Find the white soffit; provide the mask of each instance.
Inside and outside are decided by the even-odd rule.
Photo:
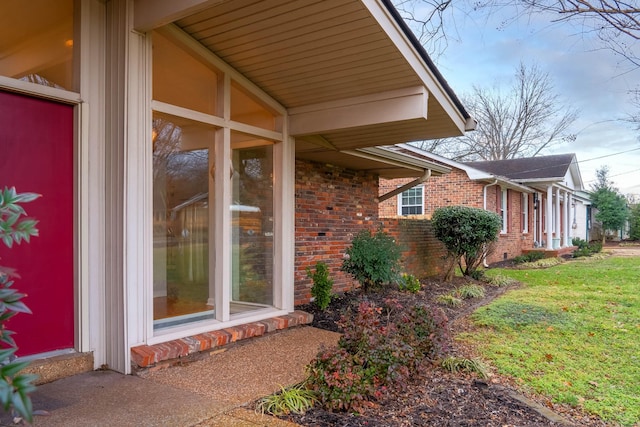
[[[425,61],[404,32],[384,0],[180,0],[136,0],[134,9],[137,28],[144,31],[172,22],[255,84],[288,109],[292,115],[293,135],[318,135],[338,149],[349,149],[460,135],[464,132],[469,117],[430,62]],[[414,92],[411,96],[395,97],[397,92]]]

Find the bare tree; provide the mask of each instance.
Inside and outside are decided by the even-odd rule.
[[[579,25],[583,34],[595,34],[603,43],[605,47],[610,49],[632,63],[636,67],[640,67],[640,53],[635,46],[640,38],[640,7],[636,0],[625,1],[619,0],[482,0],[473,3],[471,7],[476,10],[485,8],[491,10],[502,10],[507,7],[511,8],[514,18],[541,12],[548,13],[551,17],[551,22],[566,22]]]
[[[577,110],[564,105],[559,97],[555,92],[549,75],[536,66],[528,67],[521,63],[517,69],[511,90],[505,95],[498,86],[488,89],[474,86],[473,94],[465,100],[465,104],[478,123],[477,129],[460,137],[447,140],[446,144],[440,143],[433,147],[431,151],[456,160],[494,160],[536,156],[554,143],[576,138],[566,131],[577,117]]]
[[[436,57],[442,54],[448,46],[448,35],[451,31],[455,31],[455,27],[445,23],[445,17],[448,12],[452,12],[452,0],[392,0],[395,7],[403,18],[416,34],[421,44],[423,45],[430,55]]]

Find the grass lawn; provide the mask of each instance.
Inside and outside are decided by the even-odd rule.
[[[490,270],[488,275],[500,274],[515,278],[527,285],[519,289],[511,291],[475,313],[472,318],[479,327],[479,333],[460,335],[460,339],[470,342],[479,349],[481,355],[501,373],[513,377],[526,388],[549,397],[553,401],[582,407],[606,420],[629,426],[640,424],[640,258],[609,258],[605,259],[573,261],[552,268],[535,270]]]

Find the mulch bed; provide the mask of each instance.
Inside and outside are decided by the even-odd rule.
[[[468,374],[453,374],[435,366],[416,374],[408,386],[400,390],[392,390],[384,399],[370,403],[358,414],[343,412],[331,412],[315,407],[301,415],[293,414],[282,418],[304,426],[315,427],[351,426],[355,427],[446,426],[546,426],[569,425],[597,427],[608,425],[599,419],[569,407],[555,405],[541,398],[534,398],[543,406],[560,414],[566,423],[552,421],[537,410],[513,397],[515,387],[510,380],[492,374],[486,381]],[[452,288],[468,281],[457,277],[453,283],[434,281],[423,282],[422,290],[416,294],[397,292],[367,295],[367,299],[381,306],[384,299],[392,297],[405,305],[415,301],[437,306],[444,310],[449,320],[451,334],[472,328],[466,317],[477,308],[491,301],[509,288],[485,286],[486,294],[483,299],[467,300],[463,306],[455,308],[440,306],[435,301],[436,296],[450,292]],[[336,323],[347,308],[358,304],[361,295],[347,294],[333,299],[330,307],[323,311],[318,310],[313,304],[298,307],[314,314],[313,326],[324,329],[341,332]],[[473,348],[463,348],[459,342],[453,342],[452,354],[467,357],[473,357]]]

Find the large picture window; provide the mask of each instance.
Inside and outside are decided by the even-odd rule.
[[[278,308],[274,286],[277,231],[275,166],[282,151],[274,148],[284,137],[277,131],[283,118],[257,96],[214,66],[173,40],[170,32],[153,33],[153,93],[152,110],[153,198],[153,322],[156,332],[197,322],[225,322]],[[181,57],[180,62],[167,59]]]

